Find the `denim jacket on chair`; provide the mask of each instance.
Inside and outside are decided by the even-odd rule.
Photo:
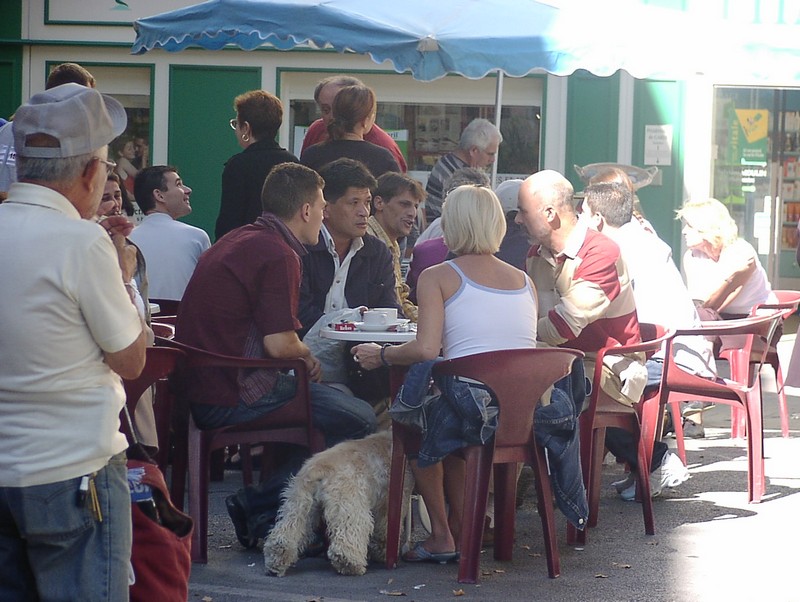
[[[589,393],[591,385],[585,378],[582,359],[575,359],[571,373],[554,384],[550,405],[537,405],[534,417],[534,433],[538,442],[546,448],[552,486],[558,507],[566,517],[577,529],[584,530],[589,512],[585,486],[583,481],[580,457],[578,418],[585,399]]]

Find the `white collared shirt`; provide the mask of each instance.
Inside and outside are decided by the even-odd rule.
[[[350,264],[353,257],[364,245],[363,238],[359,237],[355,238],[351,243],[349,250],[343,261],[341,261],[335,248],[333,239],[325,225],[322,225],[321,232],[327,248],[334,262],[334,279],[326,297],[324,312],[326,314],[330,312],[348,307],[345,295],[345,287],[349,271]]]

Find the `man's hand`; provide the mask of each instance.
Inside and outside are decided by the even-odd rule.
[[[113,236],[118,234],[127,237],[132,232],[134,225],[123,215],[109,215],[111,216],[102,217],[98,223],[106,229],[110,236]],[[108,203],[113,203],[113,201],[109,201]]]
[[[320,382],[322,377],[321,364],[319,360],[314,356],[310,354],[303,358],[304,362],[305,362],[308,369],[309,377],[310,382]]]
[[[122,272],[123,283],[130,283],[137,268],[137,250],[135,246],[128,244],[125,237],[120,234],[112,234],[112,241],[117,252],[119,265]]]

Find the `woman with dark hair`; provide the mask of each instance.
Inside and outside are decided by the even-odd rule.
[[[132,217],[135,212],[135,208],[128,194],[127,190],[122,183],[122,178],[115,172],[113,171],[108,174],[106,183],[101,201],[103,203],[110,201],[114,201],[113,212],[107,212],[106,215],[113,214],[119,215],[124,212],[128,217]]]
[[[236,118],[230,120],[230,125],[235,131],[238,143],[243,151],[233,156],[226,162],[222,175],[222,189],[220,207],[215,229],[216,240],[235,228],[254,222],[262,213],[261,192],[265,179],[274,166],[286,162],[298,162],[297,158],[279,145],[275,140],[282,122],[283,108],[279,98],[263,90],[253,90],[237,96],[234,101]]]
[[[135,147],[133,138],[123,135],[114,140],[110,145],[117,165],[115,169],[120,178],[120,182],[124,185],[130,195],[133,195],[133,183],[139,170],[135,168],[132,162],[135,158]]]
[[[365,164],[375,179],[388,172],[401,172],[401,168],[391,153],[384,148],[364,140],[364,135],[371,130],[375,123],[377,104],[375,93],[369,87],[362,85],[355,85],[342,87],[335,96],[332,106],[333,118],[328,127],[330,139],[308,148],[301,154],[300,162],[318,171],[326,164],[343,157],[357,160]]]

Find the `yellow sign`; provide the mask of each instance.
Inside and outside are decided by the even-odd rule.
[[[768,134],[768,111],[763,109],[736,109],[736,114],[743,132],[748,143],[752,143],[767,138]]]

